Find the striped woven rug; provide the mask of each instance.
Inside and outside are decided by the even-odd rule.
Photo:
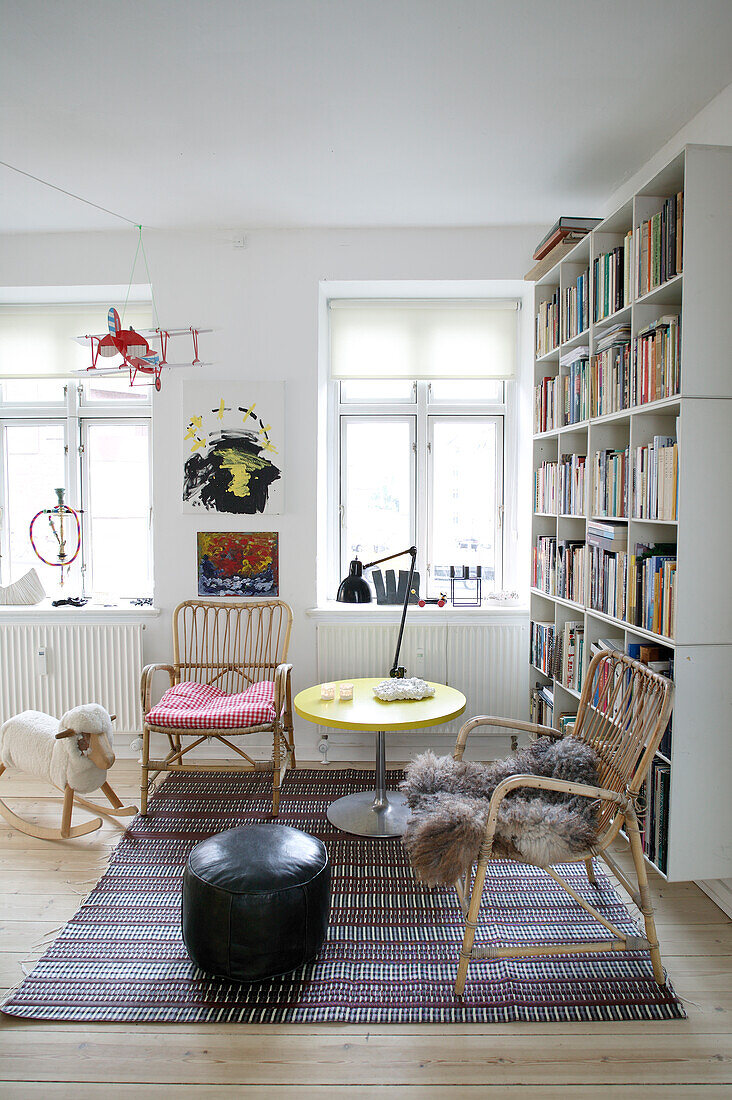
[[[651,1020],[683,1018],[683,1009],[669,986],[662,991],[654,982],[647,954],[539,957],[472,962],[463,1004],[452,996],[463,923],[454,890],[425,888],[415,883],[400,841],[357,838],[338,831],[327,822],[326,808],[335,798],[373,784],[373,775],[365,771],[320,769],[287,774],[279,821],[321,837],[327,846],[334,871],[331,922],[328,937],[318,959],[290,975],[254,984],[239,984],[205,975],[189,961],[180,935],[180,888],[185,859],[193,846],[207,836],[247,822],[268,820],[271,792],[266,775],[182,774],[169,776],[151,800],[148,817],[137,817],[113,854],[107,872],[28,977],[5,1001],[1,1010],[12,1015],[46,1020],[280,1023],[368,1023]],[[480,919],[479,941],[550,943],[558,940],[599,938],[603,931],[548,876],[528,866],[496,862],[489,870],[490,895]],[[622,929],[636,930],[617,894],[599,872],[597,888],[590,886],[581,863],[563,868],[569,881]],[[401,775],[390,772],[390,785],[395,786]]]

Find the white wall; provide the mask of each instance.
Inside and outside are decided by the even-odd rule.
[[[600,216],[607,216],[620,206],[640,187],[668,163],[687,144],[705,144],[732,145],[732,84],[730,84],[710,102],[657,151],[649,150],[649,158],[640,169],[624,182],[613,192],[600,212]]]
[[[155,600],[164,614],[146,629],[146,661],[164,660],[170,656],[170,609],[196,592],[196,530],[279,530],[281,593],[294,607],[295,621],[290,657],[294,665],[296,690],[316,680],[315,627],[304,611],[316,602],[316,484],[318,287],[320,280],[474,280],[520,278],[528,266],[541,226],[454,230],[255,231],[247,234],[244,250],[232,247],[233,232],[145,232],[145,242],[160,319],[171,326],[194,323],[216,329],[211,336],[201,338],[201,357],[215,361],[207,370],[168,372],[154,401],[154,478]],[[286,420],[285,513],[280,516],[239,517],[190,515],[181,513],[180,388],[183,377],[209,378],[214,389],[217,379],[284,380],[286,384]],[[0,286],[116,284],[127,282],[136,244],[135,230],[110,233],[19,235],[0,238]],[[301,757],[314,758],[314,728],[298,727]]]

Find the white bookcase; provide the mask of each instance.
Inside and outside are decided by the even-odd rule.
[[[641,445],[659,434],[678,437],[678,513],[674,523],[626,518],[629,553],[636,543],[677,543],[675,627],[667,638],[590,608],[588,560],[585,566],[585,599],[581,605],[531,588],[531,620],[554,624],[558,636],[567,621],[584,621],[586,668],[590,643],[609,636],[628,643],[654,643],[673,649],[676,692],[671,753],[666,876],[671,880],[732,878],[732,147],[690,145],[620,208],[598,226],[536,284],[536,307],[573,281],[601,253],[623,242],[624,235],[661,208],[665,198],[684,190],[683,272],[641,298],[633,291],[625,307],[535,361],[535,384],[558,374],[560,357],[574,346],[589,345],[591,357],[604,331],[621,321],[630,324],[632,338],[655,318],[674,311],[681,319],[680,393],[676,396],[533,435],[533,469],[571,453],[587,455],[585,503],[582,516],[533,514],[532,543],[541,535],[583,540],[591,513],[593,456],[600,449]],[[554,726],[562,713],[576,712],[578,696],[532,666],[531,681],[554,689]]]

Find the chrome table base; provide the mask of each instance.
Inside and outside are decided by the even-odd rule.
[[[376,735],[376,767],[375,790],[355,793],[342,797],[330,805],[327,811],[328,820],[338,828],[348,833],[375,838],[397,837],[403,835],[410,812],[403,795],[386,790],[385,741],[385,731],[378,731]]]

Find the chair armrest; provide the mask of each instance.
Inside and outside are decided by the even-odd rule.
[[[530,723],[515,719],[493,716],[477,716],[467,721],[461,728],[457,737],[453,758],[457,760],[462,760],[464,749],[469,733],[478,726],[500,727],[547,736],[557,739],[562,737],[559,731],[541,724]]]
[[[276,667],[274,681],[274,704],[277,717],[284,716],[286,725],[291,720],[292,712],[291,683],[292,664],[283,663]]]
[[[140,687],[143,716],[145,716],[151,708],[151,694],[153,678],[156,671],[166,671],[169,676],[169,686],[173,687],[175,683],[176,670],[174,666],[165,664],[150,664],[143,669],[141,676],[141,682]]]
[[[623,811],[627,807],[629,800],[627,796],[611,790],[576,782],[529,774],[521,774],[508,777],[498,784],[490,800],[483,845],[481,854],[490,858],[500,805],[509,792],[518,788],[531,788],[556,791],[568,794],[593,798],[614,803]]]

